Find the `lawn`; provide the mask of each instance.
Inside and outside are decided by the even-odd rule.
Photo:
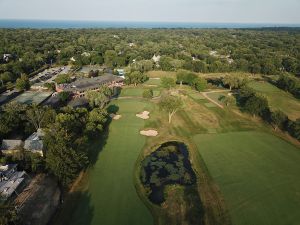
[[[176,72],[164,71],[150,71],[146,73],[148,77],[153,78],[169,77],[176,78]]]
[[[217,92],[207,93],[207,96],[220,104],[224,105],[223,104],[223,103],[224,102],[220,101],[220,97],[225,96],[223,97],[228,96],[228,93],[230,93],[225,91],[223,92]]]
[[[147,87],[145,88],[141,87],[125,87],[127,88],[122,88],[120,95],[120,97],[142,97],[143,95],[144,90],[147,88],[150,88],[153,90],[153,96],[156,97],[160,95],[160,88],[155,88]]]
[[[248,86],[252,88],[258,92],[263,94],[268,98],[269,104],[271,108],[280,110],[287,114],[290,119],[295,120],[300,117],[300,101],[295,98],[290,94],[280,89],[269,83],[265,82],[261,82],[253,81],[248,84]]]
[[[190,90],[187,91],[187,92],[190,97],[196,100],[205,100],[206,98],[200,93],[196,91]]]
[[[161,85],[161,79],[157,78],[150,78],[149,80],[144,83],[144,85],[153,85],[157,86]]]
[[[300,220],[300,215],[299,211],[300,205],[300,181],[299,177],[300,165],[300,150],[292,145],[270,134],[257,132],[233,132],[221,134],[209,134],[197,135],[192,139],[194,140],[211,176],[219,186],[229,210],[232,219],[233,225],[298,225]]]
[[[140,87],[131,87],[127,88],[122,88],[120,95],[120,97],[142,97],[142,96],[144,89]]]
[[[144,110],[150,104],[140,100],[124,99],[122,100],[114,100],[111,104],[119,107],[119,112],[122,116],[121,120],[113,121],[110,125],[108,138],[103,149],[99,154],[98,158],[94,166],[88,172],[87,186],[85,192],[73,205],[74,210],[66,215],[62,215],[57,224],[87,225],[96,225],[100,224],[107,225],[118,225],[122,224],[139,225],[153,225],[153,220],[152,216],[137,194],[134,184],[134,166],[139,154],[143,147],[146,139],[140,135],[139,131],[144,125],[144,121],[135,116],[136,113]],[[67,223],[63,220],[67,217]]]

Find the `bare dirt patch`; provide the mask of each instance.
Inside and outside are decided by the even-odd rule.
[[[157,136],[158,135],[158,131],[154,130],[143,130],[139,132],[141,133],[140,134],[144,136],[153,137]]]
[[[123,115],[111,114],[110,113],[110,117],[114,120],[119,120],[122,116]]]
[[[19,195],[15,200],[15,204],[19,211],[19,215],[26,225],[44,225],[48,224],[52,216],[55,212],[60,200],[60,190],[55,180],[43,174],[41,174],[34,177],[31,181],[29,185]]]
[[[150,112],[146,111],[144,111],[138,114],[136,114],[137,117],[146,120],[144,119],[149,119],[149,116]]]

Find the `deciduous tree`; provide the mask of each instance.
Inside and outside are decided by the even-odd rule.
[[[19,90],[26,90],[30,89],[30,83],[28,77],[24,74],[22,74],[20,78],[17,79],[16,84],[16,88]]]
[[[163,96],[162,96],[160,101],[159,104],[160,109],[167,112],[168,114],[168,122],[171,123],[172,118],[175,113],[182,108],[183,104],[183,103],[180,97],[176,96],[169,95],[165,95]]]

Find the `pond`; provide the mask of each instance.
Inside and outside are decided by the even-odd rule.
[[[184,143],[172,141],[173,142],[167,142],[159,146],[160,147],[148,156],[142,161],[142,165],[140,177],[142,183],[147,191],[147,195],[150,201],[154,203],[159,205],[165,201],[164,192],[165,186],[172,184],[177,184],[186,186],[196,184],[196,176],[192,168],[191,164],[189,160],[189,154],[187,146]]]

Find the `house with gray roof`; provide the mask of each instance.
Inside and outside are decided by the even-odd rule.
[[[37,153],[43,156],[43,146],[44,148],[43,142],[44,132],[40,129],[36,132],[35,132],[26,139],[24,143],[24,149],[33,153]]]

